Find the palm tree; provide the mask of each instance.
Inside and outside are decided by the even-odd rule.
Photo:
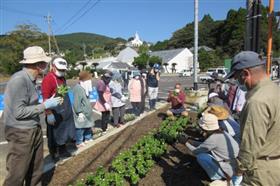
[[[165,67],[165,71],[168,73],[169,73],[167,68],[168,64],[169,63],[164,63],[163,66]]]
[[[176,63],[172,63],[172,73],[174,73],[175,72],[176,74],[176,70],[175,66],[178,64]]]

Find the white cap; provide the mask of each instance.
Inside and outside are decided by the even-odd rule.
[[[53,64],[58,70],[67,70],[67,61],[64,59],[59,57],[59,58],[54,59]]]
[[[219,96],[217,93],[213,92],[208,95],[208,99],[218,96]]]

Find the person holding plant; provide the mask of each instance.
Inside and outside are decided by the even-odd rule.
[[[123,124],[124,124],[125,105],[125,103],[126,99],[127,100],[123,94],[123,89],[121,84],[122,82],[122,77],[120,73],[116,72],[114,74],[113,72],[112,80],[109,85],[110,86],[110,90],[112,95],[111,100],[112,98],[112,108],[114,127],[119,127]]]
[[[170,102],[171,102],[171,109],[168,110],[166,114],[170,117],[179,116],[188,116],[188,112],[186,111],[184,106],[185,100],[186,95],[185,94],[181,87],[181,85],[180,83],[176,83],[175,88],[174,90],[169,92],[169,95],[167,101]]]
[[[5,128],[5,138],[8,142],[8,149],[6,161],[7,174],[3,184],[5,186],[36,185],[41,185],[41,180],[43,173],[43,134],[39,115],[43,113],[45,109],[49,109],[55,107],[60,103],[61,99],[60,97],[51,97],[40,104],[39,101],[38,89],[36,86],[36,79],[46,71],[47,65],[51,59],[51,58],[47,56],[42,48],[38,46],[33,46],[25,49],[23,53],[24,59],[18,62],[23,65],[23,69],[12,75],[6,86],[4,96],[5,107],[4,109],[3,116]]]
[[[138,116],[140,115],[141,93],[141,88],[142,90],[140,78],[140,73],[135,73],[133,79],[130,80],[128,87],[130,99],[131,104],[133,108],[133,113],[136,115],[134,116]]]
[[[63,159],[64,158],[71,156],[71,154],[66,148],[66,143],[75,139],[75,127],[72,108],[69,97],[67,93],[68,89],[66,83],[65,75],[67,68],[67,61],[60,57],[54,57],[51,62],[52,66],[52,70],[45,76],[42,82],[42,91],[43,101],[53,96],[59,96],[63,97],[63,102],[55,108],[49,109],[46,112],[47,133],[48,141],[48,146],[51,157],[56,161],[59,158]]]
[[[73,88],[74,102],[73,106],[74,116],[76,131],[76,147],[79,148],[84,147],[87,142],[92,141],[93,134],[92,132],[92,128],[94,124],[93,114],[92,111],[92,107],[89,98],[89,94],[87,86],[89,84],[91,84],[92,75],[89,72],[85,71],[81,71],[79,74],[79,83],[74,86]]]
[[[102,75],[100,80],[97,82],[97,86],[96,87],[99,97],[94,107],[94,108],[102,113],[101,122],[101,127],[104,135],[105,134],[106,134],[107,129],[110,118],[110,113],[112,105],[112,99],[111,101],[112,93],[111,95],[109,84],[112,78],[112,73],[108,71]]]
[[[201,166],[206,172],[211,180],[214,180],[208,185],[227,185],[231,180],[235,172],[237,166],[236,161],[239,151],[239,145],[228,133],[221,130],[218,123],[218,119],[215,115],[208,113],[204,113],[198,122],[203,132],[203,137],[204,135],[206,141],[200,142],[193,140],[187,139],[186,146],[189,150],[189,154],[195,156],[198,162]]]

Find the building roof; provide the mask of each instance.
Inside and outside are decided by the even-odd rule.
[[[117,59],[118,61],[131,64],[134,60],[134,57],[138,57],[139,56],[137,52],[131,48],[129,47],[127,47],[121,51],[120,52],[117,57]]]
[[[213,49],[207,46],[200,46],[199,45],[198,50],[203,49],[208,52],[211,51],[213,51]],[[188,50],[193,51],[194,51],[194,47],[192,47]]]
[[[176,56],[184,50],[187,48],[181,48],[179,49],[163,50],[159,51],[155,51],[150,53],[151,56],[157,56],[161,58],[162,60],[163,65],[165,63],[167,63]]]
[[[132,67],[126,63],[122,62],[110,61],[105,62],[99,63],[99,65],[95,68],[100,69],[129,69]]]
[[[126,63],[120,62],[112,62],[108,67],[108,68],[117,69],[128,69],[132,67]]]

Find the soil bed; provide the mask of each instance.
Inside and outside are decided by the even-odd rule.
[[[135,124],[99,143],[69,160],[63,164],[48,172],[43,177],[43,185],[54,185],[56,186],[74,184],[76,180],[84,178],[88,175],[89,172],[95,172],[98,167],[102,166],[106,168],[110,165],[115,156],[134,145],[141,137],[158,128],[161,122],[164,118],[167,107],[166,107],[144,118]],[[139,185],[148,185],[146,186],[155,185],[180,185],[197,186],[202,185],[201,180],[205,180],[208,178],[203,171],[192,157],[186,155],[186,149],[184,145],[180,144],[174,144],[176,145],[169,146],[166,154],[158,160],[152,169],[148,173],[139,183]]]

